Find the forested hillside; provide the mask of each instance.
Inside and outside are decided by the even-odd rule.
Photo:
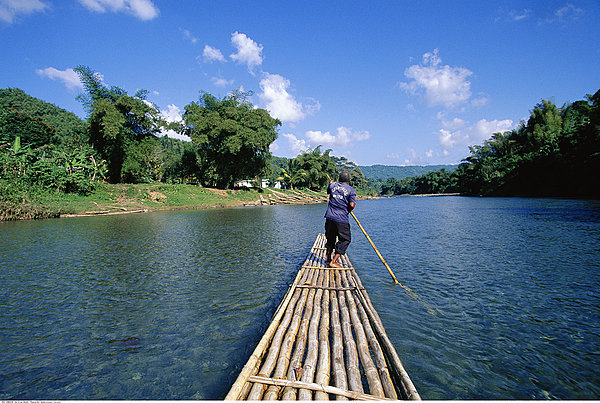
[[[48,136],[48,138],[39,138],[33,141],[40,144],[49,143],[70,147],[87,143],[86,123],[73,113],[46,102],[30,96],[18,88],[0,89],[0,143],[13,142],[17,133],[21,134],[21,143],[29,143],[28,134],[32,136]],[[23,130],[23,126],[27,126],[31,132]],[[41,127],[40,121],[47,127]]]
[[[422,175],[428,172],[444,169],[448,171],[452,171],[456,169],[456,165],[439,165],[417,166],[402,166],[382,165],[376,164],[378,165],[364,166],[360,166],[360,168],[367,179],[372,180],[386,181],[389,178],[400,179]]]
[[[482,144],[470,147],[470,155],[452,172],[442,170],[428,173],[418,177],[387,181],[381,189],[383,194],[448,193],[458,192],[469,195],[498,196],[573,197],[600,198],[600,91],[581,100],[558,107],[550,100],[543,100],[531,109],[529,119],[513,130],[502,133],[496,133]]]

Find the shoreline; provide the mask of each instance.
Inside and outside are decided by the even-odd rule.
[[[185,211],[202,210],[228,208],[251,207],[274,205],[286,205],[315,204],[326,203],[328,200],[312,200],[296,201],[292,200],[268,203],[261,202],[260,198],[257,202],[235,204],[198,206],[180,206],[138,209],[129,210],[125,209],[121,210],[111,210],[89,211],[78,213],[73,213],[59,214],[56,218],[73,218],[82,217],[105,216],[113,215],[134,214],[175,211]],[[357,200],[379,199],[379,196],[358,196]]]
[[[142,213],[151,212],[185,210],[195,210],[252,206],[294,204],[313,204],[327,202],[328,197],[325,191],[315,191],[307,189],[297,190],[281,190],[269,188],[260,189],[239,189],[229,190],[206,188],[194,185],[154,183],[148,184],[111,184],[101,183],[93,192],[86,196],[53,192],[37,192],[33,190],[23,190],[4,201],[0,200],[0,206],[3,210],[0,215],[0,222],[53,218],[68,218]],[[361,194],[357,197],[361,200],[379,197]]]

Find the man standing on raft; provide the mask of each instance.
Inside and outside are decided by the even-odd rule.
[[[335,182],[330,179],[330,183],[327,189],[329,195],[329,201],[325,216],[326,220],[325,224],[325,228],[327,255],[327,263],[329,267],[336,268],[342,267],[338,261],[341,256],[345,254],[347,248],[351,241],[351,234],[348,214],[354,209],[356,202],[356,190],[349,185],[350,179],[350,174],[346,171],[342,171],[339,176],[339,182]],[[335,254],[332,259],[333,250],[335,247]]]

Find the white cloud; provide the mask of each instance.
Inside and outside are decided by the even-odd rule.
[[[290,86],[290,81],[279,75],[274,74],[265,73],[259,84],[262,91],[259,95],[259,99],[272,116],[279,119],[283,122],[296,122],[304,118],[306,115],[301,104],[295,100],[293,96],[287,91]]]
[[[191,41],[192,45],[193,44],[197,43],[199,39],[197,37],[193,36],[191,32],[189,30],[185,29],[181,30],[183,33],[185,38]]]
[[[529,18],[532,13],[532,9],[527,9],[517,10],[513,9],[507,10],[500,6],[499,12],[499,16],[495,20],[495,22],[504,21],[511,22],[515,22],[524,20]]]
[[[296,138],[296,136],[292,134],[283,134],[282,137],[285,137],[288,141],[288,148],[296,154],[298,154],[305,151],[309,149],[309,148],[305,140]]]
[[[438,141],[444,151],[445,156],[450,149],[460,145],[463,146],[481,144],[486,140],[490,139],[493,134],[499,132],[505,132],[513,127],[513,120],[495,120],[489,121],[485,119],[481,119],[475,124],[470,126],[466,126],[466,122],[461,126],[454,126],[446,122],[442,122],[443,128],[438,131]]]
[[[271,143],[269,147],[269,151],[272,153],[276,152],[280,148],[278,143],[276,141],[272,143]]]
[[[443,149],[450,149],[454,147],[457,141],[457,137],[462,134],[459,132],[455,132],[454,135],[451,131],[444,129],[440,129],[439,131],[439,135],[438,140]]]
[[[482,143],[484,140],[488,140],[494,133],[507,131],[511,129],[513,125],[513,120],[498,120],[488,121],[485,119],[481,119],[473,126],[471,131],[469,134],[469,145],[478,144]]]
[[[341,126],[337,128],[336,134],[333,134],[328,131],[327,132],[317,131],[307,131],[306,136],[312,145],[317,145],[329,146],[346,147],[351,146],[355,143],[365,141],[370,138],[370,134],[368,131],[360,132],[353,132],[352,129]]]
[[[47,4],[39,0],[0,0],[0,20],[10,24],[14,22],[15,17],[19,15],[28,15],[36,12],[40,12],[49,7]]]
[[[444,129],[453,130],[455,130],[465,126],[467,122],[462,119],[458,118],[455,118],[450,121],[448,121],[442,120],[441,124]]]
[[[212,63],[213,61],[226,62],[226,60],[222,53],[219,49],[209,46],[210,45],[205,45],[203,52],[203,57],[205,62],[210,62]]]
[[[175,105],[173,104],[169,104],[171,105],[168,105],[166,110],[162,110],[160,111],[161,115],[166,121],[170,123],[173,122],[181,122],[183,121],[181,109]]]
[[[524,9],[520,11],[518,11],[512,10],[510,14],[511,19],[514,21],[519,21],[525,19],[529,17],[531,13],[531,9]]]
[[[231,86],[234,82],[234,80],[233,79],[229,80],[219,77],[211,77],[211,80],[215,86],[223,87],[227,86]]]
[[[554,13],[554,17],[547,20],[546,22],[550,23],[557,22],[564,24],[576,21],[584,14],[583,9],[577,7],[570,3],[567,3],[565,6],[558,9]]]
[[[91,11],[102,13],[109,11],[114,12],[124,12],[133,16],[141,20],[150,20],[156,18],[159,14],[158,8],[149,0],[79,0],[80,3]]]
[[[461,67],[452,67],[448,65],[441,65],[441,59],[439,56],[439,50],[435,49],[432,53],[424,53],[422,64],[411,66],[405,70],[405,76],[412,81],[399,83],[400,88],[404,89],[408,93],[414,95],[421,95],[428,106],[435,106],[439,105],[449,108],[455,107],[466,102],[471,95],[469,78],[473,73],[468,69]]]
[[[482,95],[472,100],[471,103],[472,106],[477,108],[481,107],[485,105],[489,102],[489,97],[486,95]]]
[[[46,77],[53,80],[59,80],[70,90],[83,89],[83,85],[80,80],[78,74],[71,68],[63,70],[59,70],[53,67],[48,67],[44,69],[40,69],[36,70],[37,74],[43,77]]]
[[[160,110],[161,117],[169,123],[176,122],[181,122],[183,121],[181,109],[173,104],[168,105],[166,110]],[[171,129],[169,130],[164,130],[164,128],[161,132],[162,135],[165,135],[171,138],[174,138],[186,141],[191,141],[191,138],[189,136],[183,135]]]
[[[237,49],[236,53],[230,55],[231,59],[241,64],[246,64],[249,70],[253,75],[253,68],[262,64],[262,54],[263,46],[257,43],[242,33],[236,32],[232,33],[231,40],[233,46]]]

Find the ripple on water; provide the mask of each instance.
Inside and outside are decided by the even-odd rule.
[[[222,399],[261,336],[322,226],[324,205],[311,205],[162,213],[1,224],[0,229],[0,283],[0,397],[7,399]],[[404,198],[360,201],[356,213],[401,282],[413,291],[413,296],[394,284],[355,224],[349,254],[411,378],[424,399],[598,399],[597,364],[600,354],[600,262],[600,203],[589,201],[526,199],[434,198]]]

